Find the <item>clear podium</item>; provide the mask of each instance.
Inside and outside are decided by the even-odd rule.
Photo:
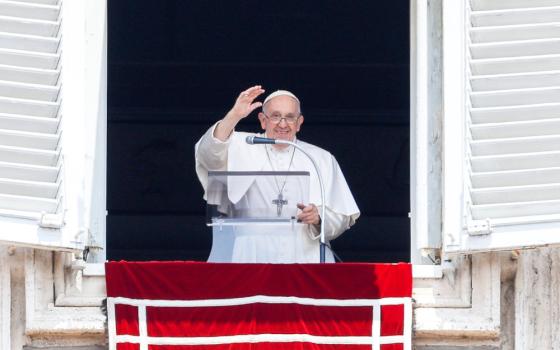
[[[207,209],[206,222],[208,226],[237,226],[278,224],[293,225],[297,224],[298,203],[307,204],[309,199],[309,172],[296,171],[209,171],[207,190]]]
[[[267,171],[214,171],[209,173],[206,195],[207,206],[206,225],[212,227],[212,247],[208,262],[227,262],[262,261],[260,257],[264,256],[271,261],[294,260],[290,256],[301,248],[297,242],[304,224],[297,221],[298,210],[297,203],[309,204],[310,172],[292,171],[285,172]]]

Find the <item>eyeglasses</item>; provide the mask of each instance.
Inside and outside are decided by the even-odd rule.
[[[275,124],[279,124],[282,120],[283,119],[289,124],[295,124],[298,119],[301,115],[289,115],[282,117],[284,116],[273,114],[275,115],[269,116],[263,113],[264,116],[271,122]]]

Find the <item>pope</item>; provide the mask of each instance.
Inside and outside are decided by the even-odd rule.
[[[284,90],[278,90],[267,96],[263,102],[255,100],[266,91],[259,84],[240,93],[233,106],[225,116],[208,129],[195,146],[196,171],[206,195],[209,171],[305,171],[310,173],[309,195],[309,203],[289,203],[296,207],[298,221],[302,223],[297,230],[288,230],[284,227],[264,226],[260,230],[246,231],[215,229],[213,233],[213,243],[209,261],[218,262],[262,263],[319,263],[319,241],[321,220],[324,220],[325,232],[327,241],[333,240],[355,223],[360,213],[342,172],[334,156],[327,151],[296,138],[304,122],[300,100],[291,92]],[[305,155],[294,147],[284,144],[262,145],[253,146],[246,143],[246,137],[252,135],[295,142],[313,157],[319,168],[325,188],[325,218],[321,218],[319,214],[322,205],[319,181],[312,163]],[[260,193],[277,192],[276,204],[290,190],[285,181],[275,179],[275,185],[270,188],[261,184],[261,189],[254,186],[239,186],[229,199],[234,203],[254,190]],[[255,110],[262,107],[257,117],[264,133],[260,134],[241,132],[235,130],[236,125]],[[334,262],[333,254],[328,250],[326,256],[326,262]],[[261,207],[271,205],[268,203],[252,203]],[[264,197],[252,195],[254,201]]]

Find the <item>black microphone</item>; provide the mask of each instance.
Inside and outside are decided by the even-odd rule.
[[[256,144],[276,144],[277,142],[277,140],[271,138],[267,138],[254,136],[247,136],[246,139],[246,143],[253,145]]]

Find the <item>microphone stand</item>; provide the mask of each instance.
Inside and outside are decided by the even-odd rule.
[[[311,155],[306,152],[302,147],[293,142],[284,140],[273,139],[256,137],[252,136],[248,136],[246,140],[247,144],[281,144],[290,145],[301,151],[305,155],[306,155],[313,165],[317,174],[319,181],[321,196],[321,203],[322,201],[320,220],[321,218],[320,229],[320,263],[325,263],[326,243],[324,226],[326,217],[325,216],[325,192],[322,178],[317,164]]]

